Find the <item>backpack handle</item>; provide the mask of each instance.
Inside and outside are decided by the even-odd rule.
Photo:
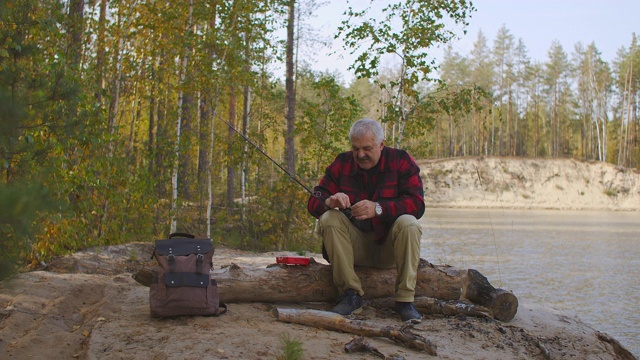
[[[184,238],[194,238],[196,237],[192,234],[188,233],[174,232],[176,233],[171,233],[169,236],[169,238],[179,237]]]

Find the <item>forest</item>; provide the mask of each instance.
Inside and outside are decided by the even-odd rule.
[[[465,29],[477,9],[467,0],[440,2],[414,0],[374,2],[350,1],[340,26],[328,34],[312,27],[309,20],[323,3],[313,0],[222,0],[169,2],[158,0],[18,0],[0,2],[0,229],[0,278],[23,266],[44,266],[51,258],[89,247],[159,239],[179,230],[213,238],[216,243],[251,250],[319,251],[320,243],[313,235],[314,219],[305,211],[309,192],[337,154],[350,148],[347,133],[352,122],[362,117],[378,118],[386,129],[386,145],[406,149],[417,159],[469,156],[503,156],[576,159],[609,162],[626,168],[640,166],[639,121],[640,50],[635,34],[629,34],[629,46],[620,49],[614,62],[604,62],[595,44],[578,44],[567,50],[552,42],[545,62],[529,60],[525,44],[503,26],[491,42],[480,32],[469,55],[454,52],[447,44],[463,35],[450,25]],[[341,41],[344,52],[356,56],[350,69],[357,79],[346,85],[340,74],[314,70],[308,52],[332,38]],[[436,45],[447,48],[440,64],[429,55]],[[395,66],[381,66],[388,57],[393,57]]]

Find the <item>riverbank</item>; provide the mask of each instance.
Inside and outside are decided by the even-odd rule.
[[[469,157],[433,160],[422,160],[418,162],[425,187],[425,201],[429,207],[474,208],[581,210],[640,211],[640,174],[638,170],[621,168],[611,164],[599,162],[587,162],[570,159],[536,159],[501,157]]]
[[[131,274],[143,267],[154,266],[150,258],[152,243],[138,243],[90,249],[52,261],[45,269],[20,274],[0,284],[0,358],[7,359],[274,359],[283,351],[283,336],[300,343],[304,359],[373,359],[373,355],[345,353],[344,347],[354,336],[350,334],[279,322],[272,314],[274,306],[328,309],[332,304],[270,304],[260,303],[228,304],[229,312],[219,317],[180,317],[173,319],[153,319],[149,316],[148,289],[131,278]],[[420,161],[428,206],[445,207],[547,209],[596,209],[634,211],[640,210],[639,172],[597,163],[583,163],[572,160],[542,160],[487,158],[465,158],[433,161]],[[413,331],[437,345],[438,359],[636,359],[617,340],[574,317],[543,307],[522,302],[514,319],[508,322],[468,317],[429,315]],[[290,253],[267,253],[257,254],[219,247],[214,257],[214,267],[219,268],[233,264],[243,267],[263,267],[275,262],[275,256]],[[390,359],[426,359],[426,355],[381,338],[368,338],[368,342]],[[399,325],[397,315],[392,311],[365,307],[357,319],[384,325]],[[318,261],[323,261],[319,254],[309,254]]]
[[[91,249],[58,260],[50,264],[48,270],[24,273],[0,284],[0,358],[17,359],[274,359],[284,351],[283,339],[287,338],[300,344],[303,359],[372,359],[377,357],[361,353],[346,353],[343,348],[356,336],[352,334],[281,322],[272,315],[274,307],[327,309],[331,304],[274,304],[256,303],[228,304],[228,312],[218,317],[180,317],[172,319],[154,319],[149,316],[148,289],[131,278],[131,273],[141,266],[149,266],[150,243],[139,243]],[[426,338],[436,346],[439,359],[635,359],[618,341],[577,319],[555,311],[521,303],[515,318],[508,322],[460,316],[427,315],[422,323],[415,326],[413,332]],[[275,256],[289,253],[254,254],[220,247],[214,256],[215,268],[236,264],[242,268],[253,266],[262,267],[275,261]],[[382,338],[371,337],[365,340],[389,359],[425,359],[429,356]],[[366,306],[355,319],[382,325],[399,326],[397,314],[390,310],[379,310]],[[322,259],[318,254],[311,254],[316,259]]]

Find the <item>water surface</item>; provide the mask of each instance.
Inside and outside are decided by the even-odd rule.
[[[513,291],[522,304],[537,304],[577,316],[597,330],[613,336],[635,355],[640,357],[640,267],[640,212],[568,211],[540,210],[428,209],[421,221],[424,226],[421,254],[423,258],[437,264],[447,264],[462,268],[473,268],[485,275],[493,286]]]

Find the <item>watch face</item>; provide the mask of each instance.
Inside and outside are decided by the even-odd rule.
[[[381,215],[382,213],[382,208],[380,204],[376,203],[375,209],[376,215]]]

